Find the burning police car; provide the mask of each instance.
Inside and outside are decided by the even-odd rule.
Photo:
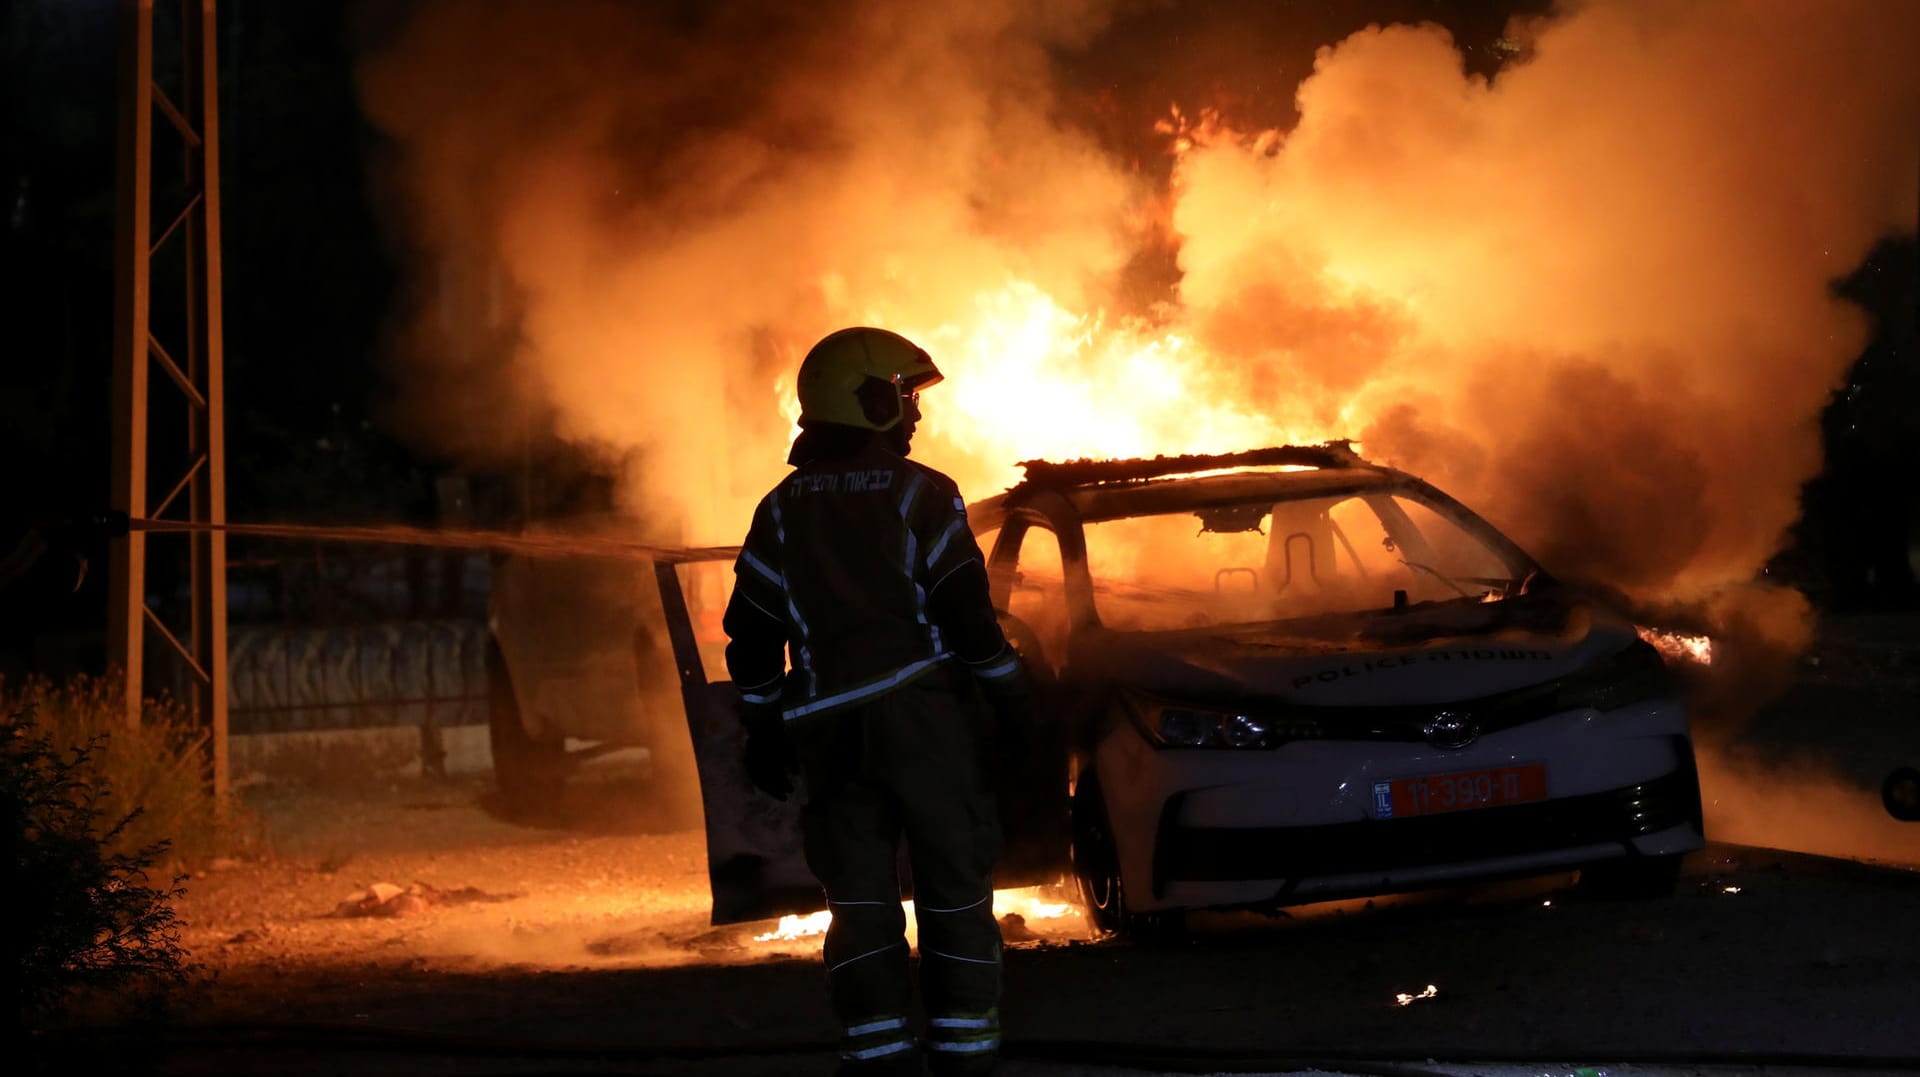
[[[1700,798],[1687,717],[1659,653],[1607,602],[1554,579],[1489,524],[1417,477],[1366,462],[1342,443],[1214,456],[1028,465],[1025,482],[970,507],[1004,626],[1035,678],[1051,736],[1014,738],[1027,749],[1000,762],[1000,808],[1007,841],[996,884],[1021,887],[1075,875],[1096,923],[1116,932],[1163,927],[1193,908],[1266,908],[1496,876],[1580,868],[1584,884],[1626,894],[1671,890],[1682,854],[1703,846]],[[677,743],[690,747],[704,805],[716,924],[818,909],[820,892],[799,854],[797,799],[777,803],[754,791],[741,766],[735,686],[721,678],[719,624],[735,550],[715,547],[659,561],[651,573],[609,564],[580,579],[530,579],[495,596],[502,657],[495,748],[503,791],[518,784],[531,802],[551,797],[557,765],[528,751],[530,715],[549,741],[564,736],[603,745]],[[575,596],[551,617],[510,598]],[[660,734],[684,715],[687,740]],[[579,596],[592,594],[598,615],[583,619]]]
[[[1418,478],[1364,461],[1342,442],[1211,457],[1028,465],[1024,483],[969,510],[988,554],[996,606],[1040,684],[1071,756],[1071,861],[1096,920],[1111,930],[1150,928],[1199,907],[1268,907],[1498,875],[1581,868],[1585,884],[1644,894],[1672,888],[1681,855],[1703,845],[1700,799],[1687,718],[1661,657],[1620,613],[1550,576],[1491,525]]]

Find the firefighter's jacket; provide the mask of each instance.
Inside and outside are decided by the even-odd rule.
[[[982,554],[967,524],[963,499],[951,478],[898,455],[882,438],[867,438],[839,454],[800,460],[795,470],[760,501],[735,566],[736,583],[725,617],[728,671],[748,704],[777,704],[788,721],[823,715],[882,696],[957,659],[987,682],[1013,683],[1022,673],[993,613]]]

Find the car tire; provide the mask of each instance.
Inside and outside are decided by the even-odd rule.
[[[489,737],[496,782],[505,813],[512,818],[528,818],[552,807],[565,780],[567,756],[564,738],[557,735],[531,735],[523,722],[511,679],[496,645],[489,647],[487,661],[489,692]]]
[[[1672,896],[1676,891],[1684,856],[1675,854],[1660,856],[1632,856],[1589,865],[1581,869],[1578,885],[1582,893],[1602,899],[1645,900]]]
[[[1090,921],[1102,931],[1135,941],[1166,941],[1183,936],[1186,922],[1184,910],[1137,912],[1129,910],[1114,844],[1107,821],[1105,805],[1097,782],[1089,773],[1077,783],[1071,806],[1072,841],[1070,851],[1074,874]]]

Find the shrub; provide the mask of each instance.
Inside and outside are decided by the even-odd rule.
[[[111,855],[131,855],[165,842],[170,860],[196,865],[220,854],[239,832],[208,794],[205,757],[208,736],[181,704],[165,699],[146,701],[138,730],[125,722],[125,681],[120,675],[102,677],[77,677],[59,684],[37,677],[10,684],[0,679],[0,712],[45,737],[54,751],[85,750],[85,780],[101,817],[114,823],[104,851]]]
[[[160,1005],[170,989],[187,979],[186,956],[178,941],[178,923],[170,903],[178,889],[151,885],[149,874],[168,850],[165,840],[129,845],[142,812],[107,807],[119,801],[104,773],[112,740],[100,737],[78,746],[61,746],[24,710],[0,719],[0,832],[8,846],[5,888],[9,905],[5,928],[0,930],[0,957],[13,972],[6,989],[5,1042],[16,1043],[64,1005],[103,1000],[124,1014]]]

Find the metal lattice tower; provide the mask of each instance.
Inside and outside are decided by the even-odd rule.
[[[215,0],[178,0],[178,84],[170,91],[155,80],[155,0],[120,0],[120,96],[114,370],[113,505],[134,520],[168,518],[208,524],[225,524],[224,410]],[[136,528],[113,547],[108,635],[108,659],[127,672],[127,721],[136,727],[141,719],[148,629],[187,668],[185,702],[210,736],[210,783],[222,802],[227,788],[227,614],[225,534],[206,530],[160,541],[188,543],[189,618],[182,632],[168,627],[147,602],[147,536]],[[185,403],[185,470],[164,476],[163,495],[150,503],[149,450],[150,374],[157,369]],[[184,259],[182,330],[165,343],[155,335],[151,309],[153,266],[159,257]],[[178,140],[182,173],[177,203],[169,182],[160,231],[155,233],[154,118],[159,114],[166,137]]]

